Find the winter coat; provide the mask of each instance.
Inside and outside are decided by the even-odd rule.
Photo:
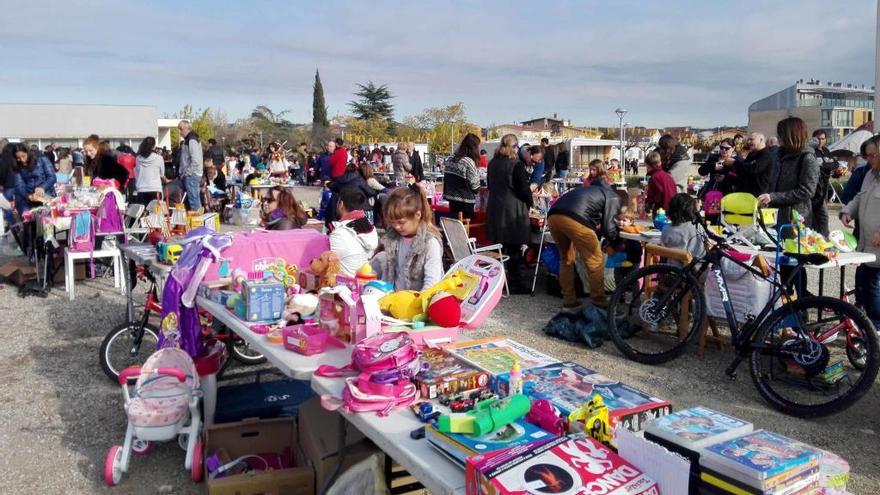
[[[487,181],[489,192],[486,211],[486,235],[489,240],[496,243],[509,244],[527,244],[530,239],[530,225],[528,212],[533,203],[532,195],[529,186],[529,176],[523,163],[518,160],[497,156],[489,162],[487,173]]]
[[[395,229],[387,229],[381,241],[382,251],[371,260],[371,265],[379,279],[393,282],[395,290],[407,290],[424,291],[440,281],[443,273],[442,258],[442,247],[439,239],[434,231],[423,222],[415,235],[409,239],[402,238]]]
[[[819,173],[819,163],[814,154],[812,148],[807,147],[800,151],[793,153],[782,151],[783,157],[775,164],[770,181],[770,206],[779,208],[777,224],[789,224],[792,210],[796,210],[803,217],[806,226],[811,228],[812,210],[811,201],[816,189]]]
[[[421,158],[417,150],[413,150],[412,154],[409,158],[410,163],[411,167],[411,172],[416,182],[420,182],[423,180],[424,176],[423,166]]]
[[[190,131],[183,141],[180,145],[180,158],[179,177],[196,176],[201,177],[203,173],[204,160],[203,157],[203,152],[199,137],[195,131]]]
[[[672,156],[668,163],[668,166],[664,166],[667,172],[673,177],[678,193],[687,193],[687,179],[690,173],[690,169],[692,162],[684,146],[679,144],[674,151]]]
[[[606,237],[613,240],[618,237],[617,218],[620,208],[620,198],[610,187],[606,181],[598,180],[587,186],[581,187],[568,192],[560,197],[549,210],[548,215],[564,215],[595,231],[598,237]]]
[[[672,198],[676,193],[676,185],[671,175],[663,169],[655,169],[647,175],[649,175],[649,181],[647,186],[645,202],[650,209],[655,210],[661,207],[668,212],[670,203]]]
[[[329,202],[325,214],[325,218],[328,222],[332,222],[338,219],[337,213],[337,209],[340,198],[340,194],[344,189],[353,188],[359,189],[367,199],[377,196],[378,192],[369,186],[361,174],[357,171],[352,171],[334,179],[330,185],[330,191],[333,193]]]
[[[353,277],[364,264],[368,263],[378,245],[378,235],[376,230],[363,215],[359,218],[335,222],[333,231],[329,234],[330,250],[335,253],[340,262],[340,272],[344,275]]]
[[[330,177],[335,179],[345,174],[345,170],[348,162],[348,153],[346,149],[342,147],[337,147],[335,151],[329,156],[330,172]]]
[[[34,193],[35,188],[40,187],[44,189],[46,196],[55,197],[55,189],[54,187],[56,180],[54,165],[46,156],[41,154],[37,159],[36,163],[32,169],[20,168],[19,175],[21,180],[22,192],[26,197]]]
[[[858,221],[858,228],[859,238],[857,251],[875,254],[880,260],[880,247],[874,246],[872,240],[875,233],[880,232],[880,173],[866,166],[869,170],[865,176],[859,194],[842,209],[841,213],[845,213],[854,219]],[[866,265],[876,268],[880,268],[880,261],[875,261]]]
[[[394,175],[397,181],[402,182],[406,180],[406,176],[412,171],[412,166],[410,163],[409,158],[404,150],[398,149],[393,153],[391,157]]]
[[[721,156],[717,154],[711,154],[704,164],[699,167],[698,172],[701,176],[708,176],[708,180],[703,191],[717,190],[721,191],[725,195],[736,191],[737,180],[734,171],[734,165],[724,165],[720,171],[716,170],[716,166],[719,162]]]
[[[831,174],[839,167],[839,163],[831,154],[827,147],[816,148],[814,153],[819,164],[819,172],[817,184],[813,199],[813,204],[818,207],[827,201]]]
[[[776,155],[770,148],[766,148],[756,151],[750,152],[744,159],[740,158],[736,159],[734,166],[734,170],[736,171],[738,184],[737,189],[741,192],[748,192],[756,197],[769,191],[770,178],[776,159]]]
[[[472,204],[475,203],[476,195],[479,191],[480,187],[480,177],[479,172],[475,163],[470,157],[463,157],[459,160],[449,159],[445,164],[443,180],[443,198],[449,201],[455,201]]]
[[[108,152],[103,154],[96,158],[97,163],[97,167],[95,172],[95,176],[102,179],[112,179],[116,181],[120,188],[125,186],[129,177],[129,172],[125,167],[118,163],[116,158]]]
[[[135,188],[138,193],[153,193],[162,191],[162,178],[164,174],[164,162],[161,156],[156,153],[151,153],[147,158],[140,155],[136,156],[136,165],[134,170],[135,176]]]

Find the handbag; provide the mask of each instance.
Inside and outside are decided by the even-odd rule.
[[[324,377],[340,377],[349,372],[354,371],[367,375],[374,381],[384,383],[392,382],[400,378],[413,378],[421,369],[419,359],[420,353],[411,337],[405,332],[381,333],[363,340],[356,344],[352,352],[352,362],[345,366],[340,368],[328,365],[322,365],[315,371],[316,375]]]

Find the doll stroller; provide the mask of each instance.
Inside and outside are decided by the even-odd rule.
[[[191,358],[185,351],[175,348],[163,348],[151,355],[141,367],[127,368],[120,373],[119,381],[123,388],[128,422],[124,444],[111,447],[106,457],[104,475],[106,484],[113,487],[120,482],[123,474],[128,471],[131,452],[137,455],[147,455],[152,449],[152,442],[170,440],[177,437],[179,445],[186,450],[185,469],[191,470],[192,481],[199,482],[202,478],[202,444],[199,439],[201,427],[199,404],[201,396],[198,374]],[[137,378],[133,390],[129,390],[128,380]]]

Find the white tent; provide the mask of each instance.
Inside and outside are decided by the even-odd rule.
[[[850,133],[830,146],[829,147],[829,151],[845,150],[849,151],[857,155],[863,142],[869,139],[874,135],[873,130],[873,123],[869,122]]]

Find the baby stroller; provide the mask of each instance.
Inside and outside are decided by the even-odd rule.
[[[151,355],[141,367],[127,368],[120,373],[119,381],[123,388],[128,424],[124,444],[111,446],[105,461],[105,481],[110,487],[118,484],[129,466],[130,454],[145,455],[152,450],[152,442],[170,440],[177,437],[179,445],[186,450],[185,469],[191,470],[192,481],[199,482],[202,478],[202,444],[199,440],[201,425],[199,402],[201,395],[198,374],[191,358],[185,351],[175,348],[163,348]],[[133,391],[129,392],[128,379],[137,378]]]

